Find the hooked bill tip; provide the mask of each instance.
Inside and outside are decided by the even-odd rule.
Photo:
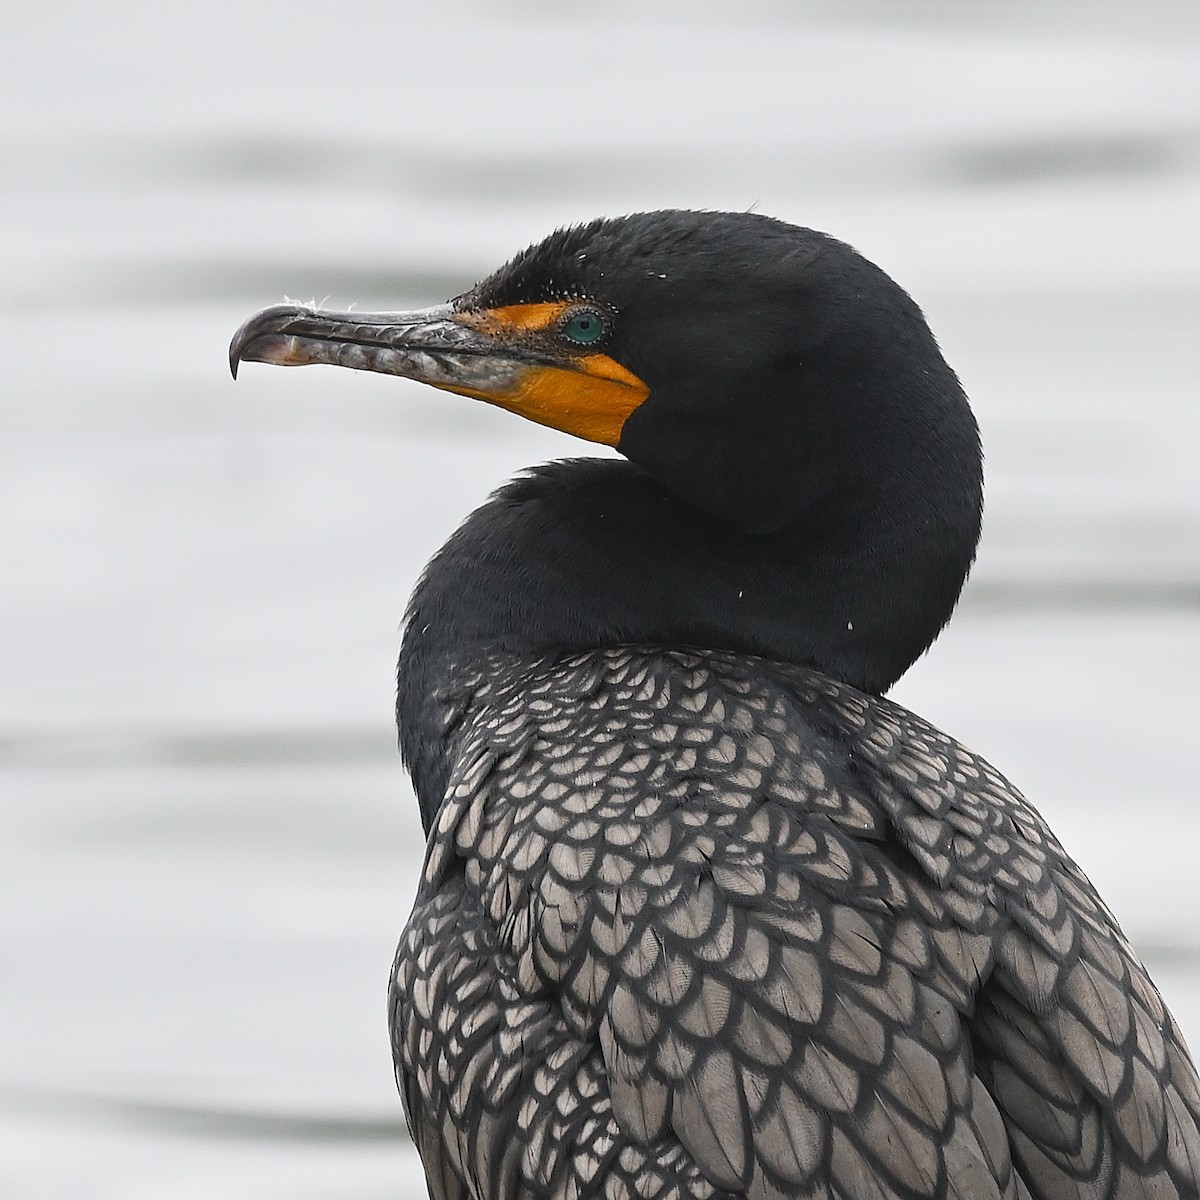
[[[314,315],[312,310],[292,305],[276,305],[256,313],[242,324],[233,336],[229,348],[229,364],[232,377],[237,380],[239,366],[242,361],[260,361],[276,363],[280,365],[293,365],[284,357],[259,357],[270,348],[279,353],[280,332],[292,319]],[[295,339],[288,339],[285,345],[295,347]],[[255,343],[254,351],[247,353]]]

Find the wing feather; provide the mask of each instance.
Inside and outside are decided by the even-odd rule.
[[[393,983],[392,1036],[402,1094],[435,1200],[503,1200],[528,1196],[805,1200],[1062,1200],[1200,1196],[1200,1084],[1171,1018],[1104,905],[1034,811],[990,765],[903,709],[803,670],[740,657],[627,649],[493,664],[464,682],[450,755],[454,765]]]

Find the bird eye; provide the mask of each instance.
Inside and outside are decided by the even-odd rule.
[[[560,324],[560,331],[563,337],[574,344],[586,346],[595,344],[602,339],[608,330],[608,322],[606,316],[596,308],[588,307],[578,307],[569,311]]]

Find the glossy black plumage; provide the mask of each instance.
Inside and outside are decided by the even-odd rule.
[[[390,1016],[398,1082],[434,1197],[512,1197],[1109,1198],[1200,1196],[1200,1086],[1181,1036],[1108,910],[1036,813],[992,766],[881,696],[949,619],[974,553],[982,504],[979,440],[966,399],[913,301],[880,270],[834,239],[754,215],[665,212],[601,222],[555,234],[443,309],[391,319],[270,309],[240,331],[230,357],[286,363],[329,362],[411,375],[513,406],[513,372],[580,372],[582,404],[596,353],[647,387],[615,443],[629,461],[552,463],[509,485],[465,523],[432,562],[410,605],[398,680],[399,731],[431,842],[420,891],[395,964]],[[583,350],[563,344],[557,306],[584,299],[606,324],[604,342]],[[490,394],[479,356],[498,363]]]

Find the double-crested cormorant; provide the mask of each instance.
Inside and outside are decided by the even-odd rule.
[[[519,1197],[1048,1198],[1197,1197],[1200,1178],[1200,1087],[1181,1034],[1107,908],[1032,806],[986,761],[882,696],[947,622],[974,556],[981,515],[981,452],[969,404],[913,300],[884,273],[838,240],[758,215],[663,211],[557,231],[448,305],[406,314],[342,314],[279,306],[256,315],[234,337],[230,362],[328,363],[415,378],[619,449],[627,461],[558,461],[512,481],[467,520],[432,561],[410,602],[399,670],[399,732],[430,841],[422,883],[396,962],[389,1009],[397,1078],[433,1197],[499,1200]]]

